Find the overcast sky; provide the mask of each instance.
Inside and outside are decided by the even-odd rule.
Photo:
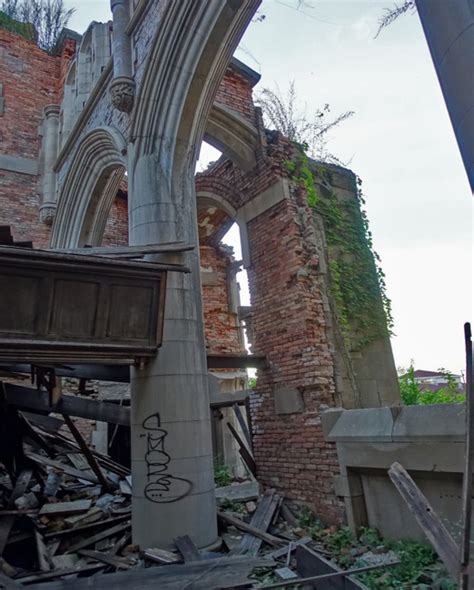
[[[356,114],[336,130],[329,147],[361,177],[376,250],[380,254],[394,313],[396,335],[392,341],[397,366],[407,366],[412,358],[417,368],[432,369],[444,367],[459,373],[464,366],[463,322],[472,320],[473,211],[471,193],[424,37],[417,16],[404,16],[374,39],[380,14],[394,2],[349,0],[309,0],[297,11],[297,0],[264,0],[260,11],[266,18],[250,25],[235,56],[261,73],[262,79],[257,87],[286,88],[293,79],[301,101],[311,111],[329,102],[334,114],[352,109]],[[78,8],[69,26],[82,33],[91,20],[104,21],[110,18],[109,0],[66,0],[66,5]]]

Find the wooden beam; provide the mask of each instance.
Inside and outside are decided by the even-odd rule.
[[[111,487],[108,482],[97,461],[78,430],[71,419],[67,414],[63,414],[63,417],[68,427],[88,462],[92,470],[95,474],[100,483],[105,490],[110,491]]]
[[[141,246],[120,246],[98,247],[67,248],[47,250],[65,254],[73,254],[93,256],[108,256],[117,258],[128,259],[139,258],[149,254],[172,253],[177,253],[194,250],[194,246],[183,242],[172,242],[161,244],[153,244]]]
[[[101,365],[90,365],[86,364],[74,365],[67,365],[69,366],[59,365],[54,367],[57,376],[67,377],[81,379],[88,379],[126,383],[130,383],[130,369],[129,365],[122,364],[110,365],[105,364]],[[1,364],[0,370],[11,373],[22,373],[31,376],[32,368],[31,364],[8,364],[10,365]],[[44,368],[53,368],[50,366],[44,366]]]
[[[130,425],[130,409],[119,405],[101,401],[92,400],[71,395],[63,395],[56,406],[51,406],[48,393],[30,388],[4,383],[7,404],[18,409],[33,412],[38,412],[47,414],[53,412],[100,421],[128,426]]]
[[[16,481],[15,486],[7,504],[7,509],[15,508],[15,500],[22,496],[25,492],[28,486],[32,476],[32,469],[25,469],[20,474]],[[8,540],[9,535],[15,519],[15,515],[2,517],[1,511],[0,513],[0,556],[2,555]]]
[[[239,446],[239,452],[244,462],[254,477],[256,477],[257,469],[255,461],[251,454],[247,448],[239,435],[231,423],[227,422],[227,426],[235,439]]]
[[[266,357],[264,356],[240,354],[235,355],[229,354],[223,354],[219,355],[215,354],[207,354],[207,363],[208,369],[241,369],[252,368],[261,369],[267,367]]]
[[[271,546],[277,547],[286,543],[286,541],[250,525],[244,522],[244,521],[225,512],[217,511],[217,517],[225,523],[254,536],[264,541]]]
[[[210,397],[210,404],[211,408],[233,407],[235,403],[240,405],[244,404],[252,390],[239,390],[241,391],[225,392],[211,392]]]
[[[408,473],[401,464],[394,462],[388,472],[390,478],[428,539],[454,579],[458,579],[460,570],[460,549],[428,501]]]

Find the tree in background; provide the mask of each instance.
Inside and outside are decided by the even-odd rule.
[[[22,23],[30,23],[34,29],[34,39],[38,45],[40,47],[49,53],[51,53],[55,46],[62,29],[66,27],[75,10],[74,8],[66,10],[63,0],[3,0],[0,6],[0,9],[9,17]]]
[[[457,383],[452,373],[442,368],[437,370],[446,378],[446,385],[435,391],[423,388],[422,384],[418,383],[415,378],[415,370],[412,362],[408,369],[399,369],[399,381],[402,403],[405,405],[428,405],[465,402],[465,395],[459,392]]]
[[[341,163],[339,159],[327,150],[327,144],[329,132],[342,122],[353,115],[353,111],[344,112],[332,120],[328,120],[330,109],[328,103],[308,116],[307,107],[300,109],[297,104],[297,94],[294,80],[289,85],[288,92],[284,96],[278,87],[276,91],[265,88],[257,95],[256,104],[261,107],[263,113],[265,126],[279,131],[290,140],[304,146],[306,152],[310,158],[324,162]]]

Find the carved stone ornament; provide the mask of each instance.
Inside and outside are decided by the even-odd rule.
[[[114,78],[109,89],[112,99],[113,106],[117,109],[123,112],[130,113],[133,107],[135,92],[135,83],[133,79],[125,76]]]
[[[41,222],[48,226],[52,226],[56,213],[56,205],[49,203],[40,207],[39,216]]]

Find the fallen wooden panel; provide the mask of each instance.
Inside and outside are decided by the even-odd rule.
[[[133,363],[136,358],[153,355],[161,342],[166,277],[165,266],[141,262],[132,262],[102,258],[0,246],[0,361],[5,362],[19,360],[32,363],[66,363],[72,360],[93,363],[118,362]]]
[[[252,535],[264,541],[272,546],[277,547],[285,543],[285,540],[270,534],[244,522],[240,519],[233,516],[225,512],[217,512],[218,518],[228,525],[234,526],[236,528]]]
[[[37,454],[33,453],[26,453],[27,457],[40,464],[50,466],[76,478],[92,482],[98,484],[97,476],[72,468],[65,464],[58,461],[52,460]]]
[[[302,545],[296,548],[297,573],[302,577],[307,577],[342,572],[342,570],[319,554]],[[368,590],[368,588],[360,582],[349,577],[331,578],[325,580],[321,580],[307,587],[317,588],[317,590]]]
[[[452,576],[457,580],[460,572],[460,549],[440,519],[408,473],[400,464],[395,462],[391,467],[388,472],[390,478],[428,539]]]
[[[85,590],[92,587],[96,590],[143,590],[147,589],[154,590],[182,590],[188,588],[194,590],[213,590],[230,588],[249,583],[248,576],[256,567],[272,568],[275,564],[271,560],[254,558],[244,556],[226,557],[193,562],[181,565],[166,565],[139,570],[134,570],[124,573],[110,574],[98,576],[92,579],[78,579],[48,583],[48,590]],[[28,586],[32,590],[44,590],[44,586],[40,584]]]
[[[89,510],[92,504],[91,500],[75,500],[77,501],[65,502],[61,502],[48,504],[44,504],[39,513],[41,515],[61,515],[74,513],[85,512]]]
[[[279,496],[272,491],[266,491],[260,500],[251,520],[250,526],[259,531],[266,533],[272,521],[274,513],[277,508],[279,500]],[[247,532],[243,537],[237,549],[230,552],[235,555],[248,553],[249,555],[256,556],[261,546],[263,539],[252,533]]]
[[[215,495],[217,500],[228,500],[240,502],[246,502],[258,498],[260,491],[260,486],[257,480],[238,484],[215,488]]]
[[[107,402],[93,400],[71,395],[63,395],[56,406],[52,407],[49,402],[49,393],[44,391],[39,391],[35,389],[11,384],[7,383],[3,383],[6,397],[6,403],[11,406],[21,410],[26,410],[30,412],[55,413],[62,413],[71,416],[84,418],[116,424],[130,426],[130,408]]]

